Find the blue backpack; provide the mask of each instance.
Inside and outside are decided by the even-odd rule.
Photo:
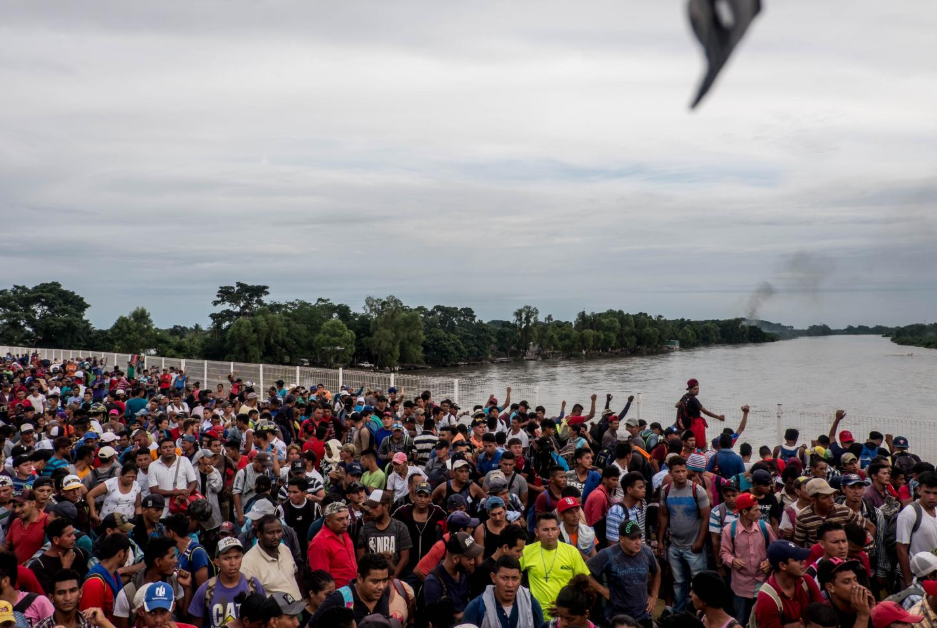
[[[765,541],[765,545],[766,549],[770,544],[770,538],[765,521],[763,520],[759,520],[759,526]],[[730,533],[733,543],[736,536],[737,527],[738,519],[732,521],[730,528]]]
[[[864,470],[870,465],[872,460],[878,455],[878,447],[873,444],[873,448],[871,450],[864,444],[859,457],[860,468]]]
[[[537,515],[535,505],[532,504],[528,512],[527,518],[529,533],[533,536],[536,526],[536,519]],[[546,496],[547,506],[547,512],[554,510],[556,506],[551,497],[548,489],[543,492]]]

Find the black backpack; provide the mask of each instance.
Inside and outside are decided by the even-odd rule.
[[[892,515],[887,521],[885,526],[884,549],[886,556],[889,560],[891,565],[895,566],[898,565],[897,541],[897,524],[900,511]],[[915,510],[915,520],[911,532],[911,538],[916,533],[922,524],[923,516],[923,509],[919,502],[915,501],[909,505]]]
[[[605,468],[615,461],[615,447],[607,447],[600,450],[595,456],[594,465],[597,468]]]

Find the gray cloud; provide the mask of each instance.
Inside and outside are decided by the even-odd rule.
[[[935,196],[933,120],[937,11],[931,4],[793,0],[768,6],[699,112],[685,109],[703,64],[685,23],[683,3],[475,3],[397,2],[313,3],[283,2],[125,3],[114,0],[71,6],[40,2],[0,5],[0,80],[6,86],[0,120],[0,212],[6,236],[0,259],[21,284],[57,279],[89,298],[93,322],[105,326],[137,305],[147,306],[158,324],[205,322],[216,286],[236,280],[267,283],[277,299],[329,297],[360,307],[365,295],[393,293],[411,303],[471,305],[485,317],[504,317],[526,301],[565,319],[584,309],[621,308],[697,318],[736,316],[759,281],[770,280],[779,293],[805,291],[783,268],[802,250],[823,259],[822,292],[835,297],[765,300],[759,315],[793,324],[902,323],[922,319],[937,306],[933,269],[937,231],[929,212]],[[817,278],[809,263],[798,276]]]

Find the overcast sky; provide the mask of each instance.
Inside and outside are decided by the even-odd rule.
[[[366,295],[396,295],[409,304],[472,306],[482,318],[506,318],[525,302],[566,320],[579,311],[613,308],[690,318],[745,316],[755,286],[767,280],[777,292],[760,307],[760,317],[790,324],[901,324],[937,319],[937,164],[937,5],[931,2],[765,0],[764,11],[698,111],[687,108],[704,68],[681,1],[429,2],[114,2],[0,3],[0,209],[5,286],[57,280],[90,301],[89,317],[98,327],[142,304],[160,325],[206,323],[217,286],[238,281],[269,284],[275,300],[329,298],[360,308]]]

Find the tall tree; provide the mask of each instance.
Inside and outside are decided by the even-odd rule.
[[[31,345],[41,347],[80,347],[91,337],[92,325],[83,317],[89,306],[85,299],[73,291],[65,289],[57,282],[40,283],[33,287],[14,285],[12,289],[0,290],[0,339],[7,344]]]
[[[119,316],[110,329],[109,334],[113,350],[124,353],[144,353],[155,348],[156,344],[156,330],[149,312],[144,307],[137,307],[127,316]],[[183,338],[186,330],[180,326],[176,326],[169,330],[168,335],[177,338]]]
[[[216,298],[212,303],[213,307],[226,306],[222,311],[210,314],[214,327],[225,328],[239,318],[253,315],[256,311],[265,306],[264,298],[269,294],[269,287],[265,285],[255,285],[236,282],[234,286],[220,286],[217,292]]]
[[[367,296],[365,306],[366,314],[371,317],[371,335],[370,346],[379,366],[396,367],[400,362],[411,363],[422,363],[422,348],[424,337],[423,322],[418,312],[410,310],[397,298],[391,295],[384,299]]]
[[[315,338],[316,352],[320,363],[331,367],[347,365],[351,361],[355,347],[355,335],[339,318],[333,318],[324,323]]]

